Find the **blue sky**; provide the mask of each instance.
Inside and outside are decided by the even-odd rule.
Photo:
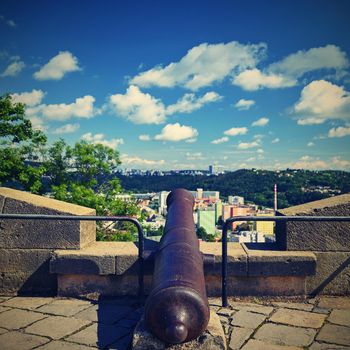
[[[150,169],[205,169],[210,164],[218,164],[229,170],[254,167],[272,169],[297,168],[350,170],[350,23],[349,19],[350,5],[348,1],[196,1],[29,1],[3,0],[0,6],[0,93],[10,92],[16,100],[27,104],[27,114],[35,127],[45,130],[51,143],[61,137],[71,144],[81,139],[108,145],[119,150],[124,167]]]

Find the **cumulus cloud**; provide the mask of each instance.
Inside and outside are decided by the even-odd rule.
[[[143,135],[139,135],[139,137],[138,137],[140,141],[150,141],[151,139],[150,135],[146,134],[141,134]]]
[[[226,136],[219,138],[220,139],[216,139],[210,142],[213,144],[219,144],[224,143],[229,141],[229,138]]]
[[[193,128],[190,126],[181,125],[178,123],[174,123],[176,124],[168,124],[162,129],[161,133],[155,136],[154,139],[160,141],[169,141],[176,142],[184,140],[194,140],[198,136],[198,132],[197,129]]]
[[[165,164],[165,161],[163,160],[152,160],[146,159],[136,156],[130,156],[126,154],[122,154],[121,157],[122,164],[128,165],[133,164],[149,166],[161,165]]]
[[[350,125],[348,128],[348,126],[346,127],[341,127],[331,128],[328,132],[328,137],[333,138],[339,138],[343,137],[348,136],[350,135]]]
[[[298,169],[307,169],[314,170],[330,168],[328,163],[322,160],[305,155],[306,156],[303,156],[296,162],[291,165],[291,168]]]
[[[260,146],[260,143],[258,139],[257,141],[253,141],[249,143],[241,142],[237,145],[238,149],[246,149],[255,148]]]
[[[166,114],[170,115],[176,113],[190,113],[201,108],[206,104],[219,101],[223,97],[215,92],[211,91],[202,96],[203,97],[196,98],[195,94],[191,93],[187,93],[174,104],[167,107],[166,110]]]
[[[346,68],[350,65],[345,52],[335,45],[327,45],[323,47],[313,48],[306,50],[301,50],[286,57],[280,61],[272,64],[269,66],[268,70],[276,74],[283,74],[291,77],[298,78],[311,71],[323,69],[332,69],[341,70]]]
[[[266,126],[269,122],[269,118],[263,117],[253,122],[252,125],[254,127],[261,127]]]
[[[0,23],[3,23],[10,27],[15,28],[17,26],[15,22],[11,19],[4,18],[6,17],[4,15],[0,15]]]
[[[117,148],[118,145],[124,144],[124,140],[121,138],[118,139],[114,138],[109,140],[105,139],[105,135],[103,133],[99,133],[94,135],[90,132],[83,135],[82,135],[81,139],[94,144],[100,144],[104,146],[109,147],[113,149]]]
[[[62,104],[44,104],[38,105],[31,107],[26,110],[27,115],[31,116],[35,116],[42,117],[49,120],[56,120],[61,121],[69,119],[73,117],[84,118],[86,119],[91,118],[95,115],[96,111],[93,106],[95,99],[93,96],[88,95],[76,99],[74,103],[68,104],[60,103]]]
[[[7,67],[0,76],[3,77],[13,77],[18,75],[25,67],[26,66],[24,62],[19,60],[16,60],[8,65]]]
[[[297,81],[295,79],[284,76],[279,74],[269,73],[265,73],[258,69],[254,68],[242,72],[235,77],[232,82],[233,84],[239,86],[245,90],[249,91],[253,91],[258,90],[264,88],[268,88],[272,89],[290,87],[296,85]]]
[[[71,53],[68,51],[62,51],[64,52],[59,52],[59,54],[50,59],[48,63],[41,67],[40,70],[34,73],[34,78],[38,80],[59,80],[63,78],[67,73],[81,70],[78,63],[78,59]]]
[[[31,92],[15,93],[11,95],[14,102],[17,103],[23,103],[27,106],[29,107],[37,105],[41,103],[46,93],[41,90],[39,90],[33,89]]]
[[[224,130],[224,134],[230,136],[245,135],[248,131],[249,130],[245,127],[236,127],[229,129],[225,131]]]
[[[313,147],[315,144],[314,143],[310,141],[310,142],[307,143],[308,148],[309,147]]]
[[[240,99],[234,106],[239,110],[247,110],[251,108],[255,103],[255,101],[254,100],[250,100]]]
[[[272,140],[271,143],[275,144],[276,143],[280,142],[280,139],[278,138],[276,138]]]
[[[201,152],[197,152],[193,153],[187,152],[186,155],[186,159],[189,160],[201,160],[205,159],[202,154]]]
[[[137,86],[132,85],[127,89],[126,94],[116,94],[109,97],[109,103],[112,109],[120,116],[136,124],[159,124],[165,121],[166,117],[164,104],[159,100],[147,93],[143,93]]]
[[[131,79],[131,83],[143,87],[157,86],[162,87],[167,87],[182,86],[192,90],[196,90],[202,87],[209,86],[216,82],[221,81],[228,76],[232,75],[236,72],[255,67],[265,53],[266,49],[266,44],[260,44],[244,45],[233,41],[228,43],[212,44],[203,43],[190,49],[185,56],[181,58],[178,62],[171,63],[164,67],[157,66],[147,71],[141,73]]]
[[[52,131],[53,134],[64,134],[73,133],[79,129],[80,127],[81,126],[77,123],[73,124],[68,123]]]
[[[42,119],[38,117],[34,116],[29,116],[29,120],[31,121],[32,126],[34,130],[46,131],[48,128],[48,127]]]
[[[298,116],[298,125],[306,125],[321,124],[328,120],[335,119],[350,120],[350,97],[349,92],[345,91],[343,87],[336,85],[324,80],[317,80],[312,82],[303,88],[299,101],[294,106],[294,111]]]

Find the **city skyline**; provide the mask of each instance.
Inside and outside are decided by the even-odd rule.
[[[222,166],[226,170],[245,168],[283,169],[289,168],[350,170],[350,43],[347,37],[350,29],[347,16],[350,6],[347,1],[327,2],[304,2],[250,1],[243,4],[230,1],[210,2],[158,1],[138,2],[131,4],[107,1],[102,4],[94,1],[49,3],[42,1],[26,2],[13,1],[1,3],[0,12],[0,93],[12,92],[15,101],[27,103],[27,114],[34,126],[45,131],[50,143],[62,137],[72,144],[80,140],[104,144],[119,150],[123,168],[156,169],[206,169],[210,164]]]

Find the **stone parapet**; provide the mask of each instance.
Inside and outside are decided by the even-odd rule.
[[[59,220],[55,221],[41,220],[6,220],[4,219],[0,221],[0,248],[51,249],[79,249],[95,241],[96,237],[96,224],[92,221],[87,222],[79,221],[67,221]],[[0,212],[4,214],[35,214],[58,215],[95,215],[95,210],[88,208],[44,197],[12,189],[0,187]]]

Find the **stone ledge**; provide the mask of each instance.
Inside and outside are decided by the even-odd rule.
[[[82,249],[76,251],[68,250],[56,250],[53,258],[50,263],[50,272],[59,274],[112,275],[121,275],[127,272],[137,273],[136,264],[137,266],[138,252],[137,246],[131,242],[96,242],[91,245]],[[237,243],[228,243],[228,275],[233,276],[306,276],[315,274],[316,260],[316,256],[310,252],[300,252],[260,250],[250,250]],[[221,269],[221,243],[200,242],[201,253],[214,255],[215,261],[211,264],[205,264],[205,275],[220,275]]]

